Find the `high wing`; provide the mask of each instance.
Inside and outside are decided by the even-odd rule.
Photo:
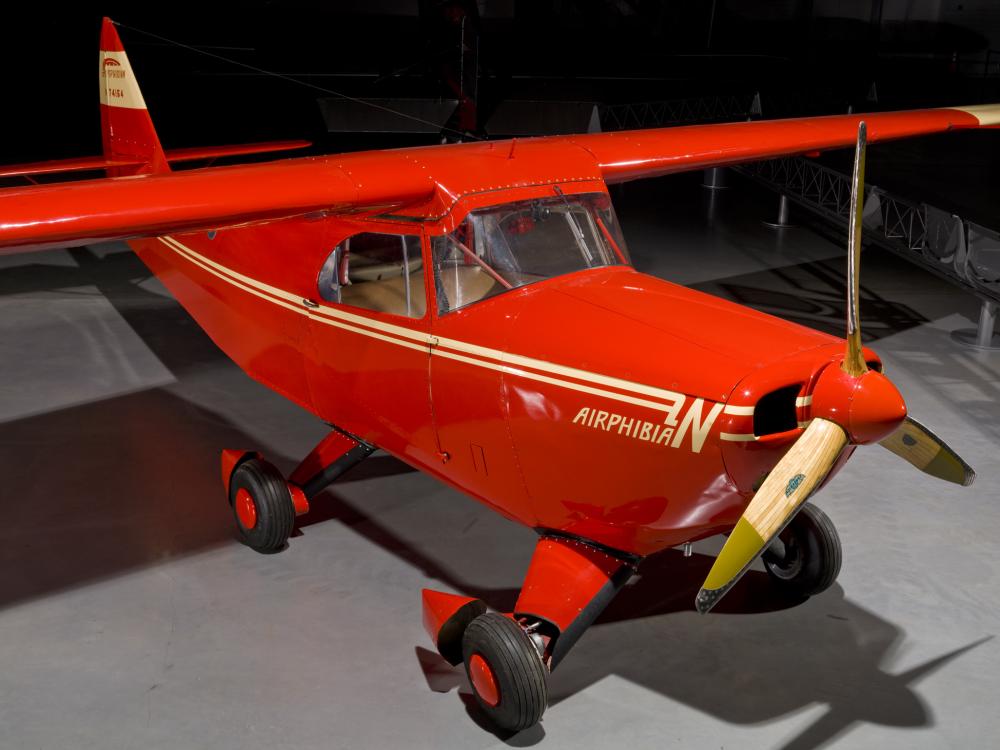
[[[869,142],[1000,125],[1000,104],[971,107],[762,121],[530,139],[531,159],[518,159],[515,147],[496,143],[474,143],[289,160],[277,162],[120,177],[0,191],[0,249],[21,250],[65,246],[82,241],[119,239],[187,230],[210,229],[315,213],[384,210],[429,202],[437,193],[454,196],[488,189],[496,185],[479,174],[495,175],[501,162],[510,184],[528,184],[539,179],[538,158],[552,149],[553,159],[550,181],[559,181],[569,150],[578,172],[601,175],[609,184],[685,171],[852,146],[860,119],[868,123]],[[529,160],[532,177],[529,181],[518,173]],[[497,156],[511,152],[513,159]]]
[[[205,168],[176,173],[169,170],[171,161],[299,147],[301,141],[163,151],[133,72],[112,20],[103,20],[100,56],[100,101],[104,149],[103,157],[0,168],[0,176],[29,175],[106,167],[110,176],[104,179],[0,190],[0,252],[59,247],[90,241],[133,238],[182,231],[205,230],[325,212],[383,211],[406,207],[420,215],[439,215],[463,195],[504,187],[602,178],[608,183],[853,145],[860,116],[850,115],[695,126],[533,139],[506,143],[473,143],[296,159],[260,164]],[[865,115],[870,142],[962,129],[1000,125],[1000,104]]]
[[[867,124],[869,143],[964,129],[1000,127],[1000,104],[963,107],[815,117],[766,121],[743,122],[592,134],[574,137],[574,141],[594,155],[607,182],[614,183],[684,171],[811,153],[854,145],[859,123],[863,119]]]
[[[329,159],[298,159],[272,163],[200,169],[187,172],[109,178],[0,191],[0,249],[20,251],[70,246],[85,241],[100,241],[158,235],[185,230],[211,229],[323,212],[344,212],[383,209],[427,199],[434,190],[427,180],[357,180]]]

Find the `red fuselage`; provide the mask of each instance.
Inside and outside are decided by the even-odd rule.
[[[132,247],[216,342],[248,374],[308,410],[467,493],[506,516],[531,527],[561,530],[640,556],[733,527],[756,484],[798,436],[799,426],[755,438],[752,406],[764,395],[788,386],[793,400],[823,366],[842,355],[842,342],[827,335],[638,272],[624,265],[584,270],[515,289],[444,315],[438,314],[431,275],[430,238],[451,230],[471,208],[553,193],[552,185],[507,189],[460,200],[438,219],[322,217],[133,241]],[[344,238],[362,232],[415,234],[421,242],[427,314],[416,319],[323,301],[317,293],[317,279],[330,250]],[[562,186],[567,193],[605,189],[586,182]]]

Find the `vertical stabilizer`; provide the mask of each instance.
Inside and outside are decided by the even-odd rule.
[[[104,17],[100,42],[100,105],[104,154],[107,160],[142,161],[141,166],[108,167],[108,175],[112,176],[168,172],[169,168],[137,82],[114,25],[110,19]]]

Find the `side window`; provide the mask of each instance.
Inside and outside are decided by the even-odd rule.
[[[336,247],[325,263],[319,277],[319,294],[325,300],[356,306],[370,310],[415,318],[423,317],[426,309],[426,299],[423,281],[420,240],[418,236],[366,232],[348,237]]]

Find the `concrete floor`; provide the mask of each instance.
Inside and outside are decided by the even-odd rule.
[[[213,346],[132,254],[111,246],[0,259],[0,470],[4,519],[0,526],[0,748],[388,748],[591,747],[890,748],[992,747],[999,734],[1000,642],[992,639],[1000,621],[1000,465],[1000,354],[979,354],[952,345],[948,331],[973,324],[978,306],[971,297],[877,250],[864,253],[862,326],[916,415],[950,441],[980,473],[974,487],[964,490],[931,480],[879,448],[864,449],[817,499],[842,531],[844,568],[832,590],[796,607],[772,597],[764,573],[752,571],[710,617],[696,615],[692,599],[721,542],[707,539],[688,560],[671,551],[648,563],[550,680],[551,704],[540,727],[500,738],[483,727],[463,675],[436,656],[420,625],[419,589],[428,586],[480,594],[498,609],[511,606],[531,552],[534,535],[384,455],[376,455],[318,501],[285,552],[263,557],[236,543],[217,473],[221,447],[257,447],[287,471],[325,432],[313,418],[247,378]],[[832,332],[843,330],[843,248],[837,233],[806,226],[774,233],[757,222],[775,211],[774,196],[736,188],[710,197],[693,175],[628,186],[615,197],[637,267]]]

